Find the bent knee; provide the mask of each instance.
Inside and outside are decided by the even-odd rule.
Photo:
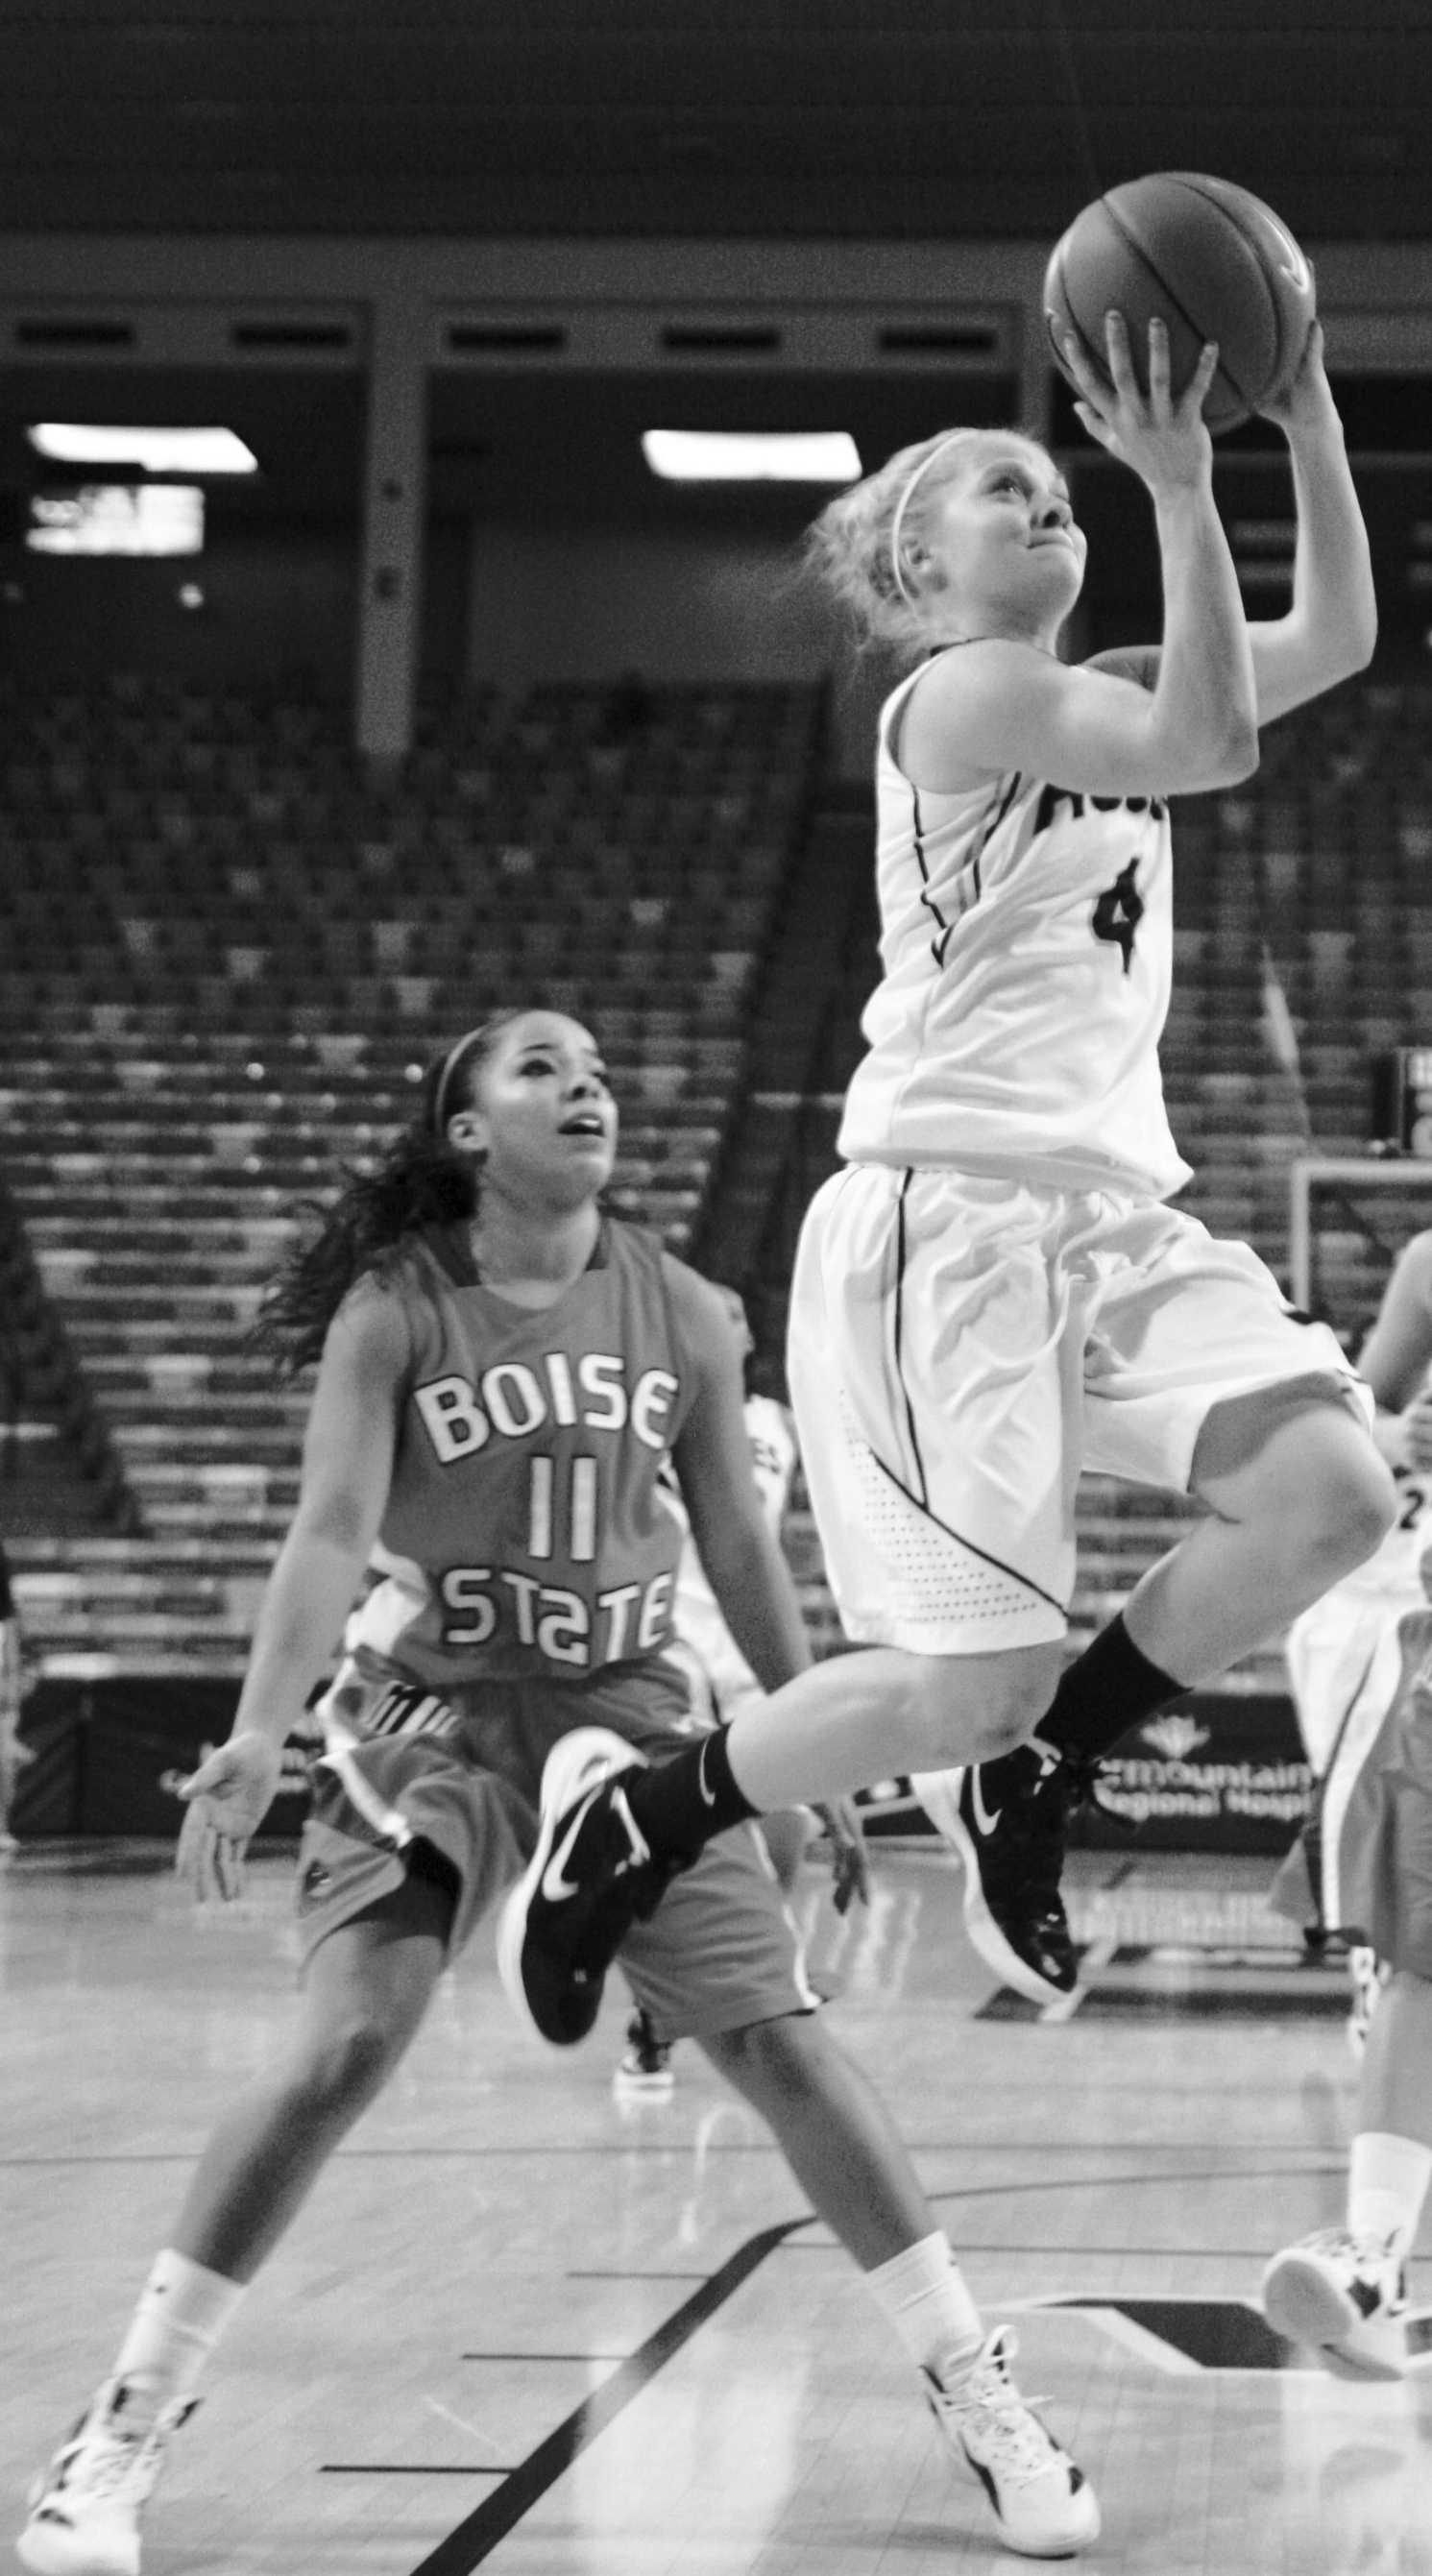
[[[316,2108],[339,2110],[370,2099],[380,2088],[405,2047],[410,2034],[407,2028],[397,2029],[383,2017],[359,2011],[322,2030],[308,2035],[290,2072],[291,2089]]]
[[[910,1728],[923,1748],[912,1768],[925,1769],[989,1761],[1012,1751],[1029,1738],[1048,1708],[1058,1682],[1062,1661],[1062,1646],[1053,1644],[976,1657],[941,1656],[923,1659],[910,1685]]]
[[[1294,1506],[1299,1540],[1311,1570],[1333,1580],[1359,1566],[1375,1552],[1396,1522],[1398,1505],[1395,1483],[1389,1468],[1369,1443],[1365,1457],[1355,1454],[1325,1476],[1310,1482],[1300,1493]]]
[[[817,2015],[787,2013],[701,2038],[700,2045],[714,2067],[748,2103],[764,2112],[809,2089],[813,2050],[821,2037]]]
[[[781,2077],[797,2066],[803,2056],[800,2033],[815,2017],[784,2012],[770,2018],[746,2024],[713,2036],[704,2043],[710,2053],[730,2070],[741,2069]]]

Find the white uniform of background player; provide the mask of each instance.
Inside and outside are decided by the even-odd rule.
[[[1376,1553],[1292,1624],[1287,1641],[1287,1655],[1301,1732],[1314,1772],[1325,1774],[1341,1737],[1345,1746],[1361,1705],[1377,1700],[1384,1713],[1390,1693],[1380,1665],[1396,1680],[1395,1626],[1403,1612],[1426,1609],[1428,1596],[1421,1568],[1432,1537],[1432,1396],[1427,1381],[1432,1359],[1432,1230],[1413,1238],[1400,1256],[1359,1364],[1380,1406],[1374,1433],[1398,1480],[1399,1513],[1393,1528]]]
[[[1287,1654],[1299,1719],[1318,1784],[1312,1816],[1279,1874],[1272,1901],[1295,1920],[1349,1937],[1357,2000],[1352,2027],[1363,2058],[1348,2169],[1345,2223],[1282,2250],[1266,2268],[1263,2297],[1269,2318],[1283,2333],[1317,2345],[1329,2366],[1347,2375],[1394,2377],[1432,2352],[1432,2317],[1408,2310],[1406,2269],[1432,2171],[1432,1588],[1428,1583],[1432,1480],[1432,1230],[1415,1237],[1400,1256],[1361,1360],[1379,1407],[1375,1437],[1398,1478],[1399,1519],[1375,1555],[1293,1623]]]
[[[1299,1725],[1311,1767],[1320,1774],[1326,1770],[1338,1739],[1364,1699],[1387,1699],[1376,1672],[1378,1655],[1403,1612],[1428,1606],[1422,1568],[1432,1535],[1432,1471],[1399,1478],[1402,1517],[1371,1560],[1336,1586],[1293,1624],[1285,1647]]]

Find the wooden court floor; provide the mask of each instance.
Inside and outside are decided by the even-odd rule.
[[[510,2019],[481,1933],[391,2089],[355,2132],[240,2312],[148,2515],[145,2576],[701,2576],[916,2576],[1014,2566],[986,2535],[976,2493],[951,2476],[900,2349],[756,2122],[686,2046],[670,2104],[619,2107],[610,2084],[625,2017],[616,1979],[595,2038],[569,2059],[544,2050]],[[1074,2014],[1045,2021],[997,1994],[962,1939],[959,1871],[940,1854],[878,1853],[870,1913],[840,1926],[810,1865],[799,1894],[836,2030],[885,2090],[987,2314],[1016,2322],[1020,2376],[1099,2487],[1105,2534],[1081,2564],[1106,2576],[1432,2576],[1432,2386],[1347,2387],[1271,2337],[1252,2304],[1262,2260],[1279,2242],[1338,2216],[1353,2080],[1337,1974],[1304,1967],[1261,1901],[1270,1865],[1137,1856],[1075,1855],[1075,1927],[1090,1944],[1088,1990]],[[4,2508],[17,2528],[28,2481],[104,2370],[211,2118],[276,2045],[293,2009],[287,1860],[264,1858],[244,1908],[197,1924],[157,1845],[22,1851],[0,1874],[0,2187],[7,2261],[0,2375]]]

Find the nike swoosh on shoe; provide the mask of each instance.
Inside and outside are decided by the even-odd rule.
[[[974,1766],[971,1782],[971,1801],[974,1817],[979,1831],[986,1835],[993,1833],[1003,1813],[1003,1806],[991,1812],[986,1808],[983,1798],[978,1766]]]
[[[587,1795],[558,1848],[551,1855],[542,1878],[542,1893],[547,1902],[558,1903],[579,1893],[577,1882],[567,1880],[564,1874],[565,1865],[590,1810],[606,1782],[599,1782]]]

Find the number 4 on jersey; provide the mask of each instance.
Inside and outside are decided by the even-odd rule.
[[[1129,974],[1136,930],[1146,908],[1135,884],[1139,860],[1134,857],[1098,899],[1092,915],[1093,936],[1099,941],[1119,946],[1122,954],[1124,975]]]

